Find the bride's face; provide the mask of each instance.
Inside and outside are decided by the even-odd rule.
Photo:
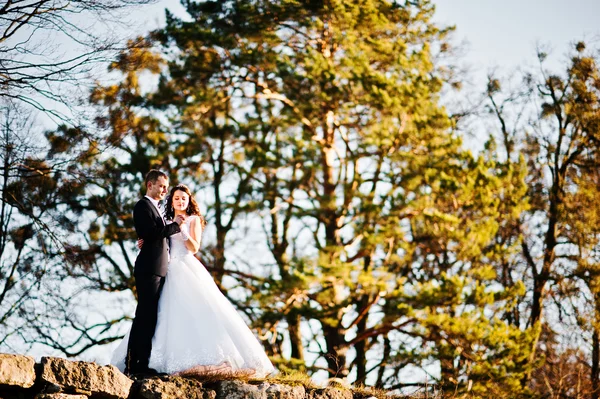
[[[185,212],[188,206],[189,202],[189,198],[188,194],[182,191],[178,190],[176,190],[173,195],[173,207],[175,211],[181,211]]]

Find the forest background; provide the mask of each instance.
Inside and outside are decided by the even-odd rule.
[[[531,61],[481,72],[471,69],[449,21],[440,22],[431,1],[260,1],[184,2],[177,13],[168,13],[164,24],[123,41],[129,25],[119,22],[132,11],[151,7],[146,0],[112,1],[9,0],[0,10],[1,185],[0,234],[0,346],[1,350],[104,360],[129,326],[135,302],[131,267],[136,253],[130,209],[142,193],[143,174],[154,166],[169,172],[172,184],[186,182],[196,193],[209,222],[199,257],[253,329],[280,370],[303,370],[316,378],[343,377],[354,383],[401,390],[426,384],[446,392],[479,396],[598,398],[600,394],[599,178],[600,134],[598,47],[594,35],[573,37],[562,54],[552,53],[545,42],[531,43]],[[593,14],[593,4],[581,3],[582,22]],[[518,20],[505,18],[506,36]],[[486,27],[503,16],[491,15]]]

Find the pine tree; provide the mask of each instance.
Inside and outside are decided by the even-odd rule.
[[[505,320],[525,291],[521,284],[503,288],[488,259],[507,249],[491,245],[506,215],[515,216],[519,203],[501,200],[524,193],[521,170],[469,155],[452,134],[450,119],[437,101],[444,77],[432,62],[432,47],[441,46],[446,33],[431,22],[433,7],[425,1],[407,3],[377,2],[244,2],[187,3],[188,18],[181,20],[169,15],[167,27],[155,35],[174,56],[159,92],[166,104],[178,107],[177,121],[190,139],[204,143],[208,153],[241,142],[244,163],[230,163],[252,176],[255,187],[253,194],[267,213],[265,226],[278,273],[258,286],[266,311],[262,320],[275,326],[284,320],[295,360],[304,360],[304,350],[316,348],[328,375],[344,377],[355,371],[357,381],[402,388],[397,372],[412,364],[426,369],[428,363],[441,362],[443,386],[470,387],[478,392],[506,392],[520,389],[520,380],[528,366],[532,335]],[[233,132],[218,146],[209,143],[216,126]],[[492,383],[485,379],[496,370]],[[188,149],[194,141],[181,142]],[[309,332],[315,324],[321,331]]]
[[[549,376],[564,372],[567,379],[570,370],[566,367],[589,368],[591,372],[578,386],[592,386],[587,392],[594,398],[598,395],[599,350],[597,324],[596,222],[598,130],[598,92],[599,86],[597,62],[581,42],[576,44],[571,58],[562,74],[548,72],[545,66],[546,54],[540,50],[538,58],[542,67],[539,71],[525,75],[519,94],[502,92],[499,80],[491,79],[487,89],[491,106],[501,126],[501,132],[510,163],[519,150],[528,167],[525,179],[528,184],[526,199],[529,204],[509,233],[511,240],[521,243],[521,249],[514,260],[525,267],[515,267],[512,272],[519,272],[523,277],[532,296],[519,307],[524,311],[514,317],[529,326],[535,326],[538,336],[534,342],[535,350],[531,352],[532,359],[547,356],[548,362],[527,378],[537,391],[547,395],[548,388],[556,394],[570,389],[544,382]],[[579,330],[589,343],[591,356],[588,364],[581,365],[580,344],[569,342],[568,333]],[[513,131],[506,129],[509,112],[520,116],[531,112],[531,119],[522,118]]]
[[[167,13],[167,27],[149,35],[155,48],[126,50],[112,66],[124,79],[115,85],[97,86],[91,100],[107,112],[97,120],[113,150],[96,158],[89,170],[99,176],[90,208],[98,219],[88,239],[121,248],[127,258],[133,245],[129,207],[140,193],[143,173],[155,165],[207,195],[209,221],[217,228],[213,259],[206,263],[219,284],[230,275],[245,289],[246,298],[232,298],[260,331],[267,349],[281,369],[300,368],[387,388],[401,389],[412,384],[401,377],[415,369],[447,391],[472,392],[479,396],[518,395],[526,391],[521,383],[533,364],[531,355],[538,327],[524,328],[514,319],[525,292],[525,285],[507,271],[519,242],[508,235],[528,203],[520,201],[526,191],[524,161],[509,163],[498,160],[491,140],[486,151],[477,157],[464,149],[444,108],[439,105],[439,95],[447,76],[433,60],[436,52],[445,50],[447,31],[432,23],[434,8],[430,1],[232,1],[185,2],[188,16],[182,20]],[[231,237],[250,240],[236,230],[244,217],[264,225],[264,240],[271,256],[262,259],[250,254],[246,270],[234,270],[226,255]],[[130,271],[119,274],[118,266],[98,251],[92,261],[106,263],[111,289],[127,289]],[[144,89],[139,81],[148,72],[159,80],[157,86]],[[292,350],[284,351],[287,339]]]

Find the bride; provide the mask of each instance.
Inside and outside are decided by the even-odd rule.
[[[184,185],[177,185],[171,190],[166,207],[166,217],[172,220],[180,214],[187,218],[181,226],[181,232],[171,236],[170,251],[170,260],[163,290],[159,300],[156,331],[152,341],[152,349],[149,366],[161,373],[196,376],[227,377],[231,376],[250,377],[263,377],[273,372],[274,368],[260,344],[231,304],[219,290],[211,276],[194,254],[199,250],[202,232],[206,223],[200,212],[197,204],[188,187]],[[112,355],[111,363],[123,371],[129,336],[129,331]]]

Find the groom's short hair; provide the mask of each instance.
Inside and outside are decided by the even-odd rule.
[[[160,178],[158,177],[163,177],[167,179],[168,181],[168,176],[163,172],[159,170],[155,169],[152,169],[146,174],[145,179],[145,186],[147,187],[148,183],[153,182],[151,183],[156,183],[156,181]]]

